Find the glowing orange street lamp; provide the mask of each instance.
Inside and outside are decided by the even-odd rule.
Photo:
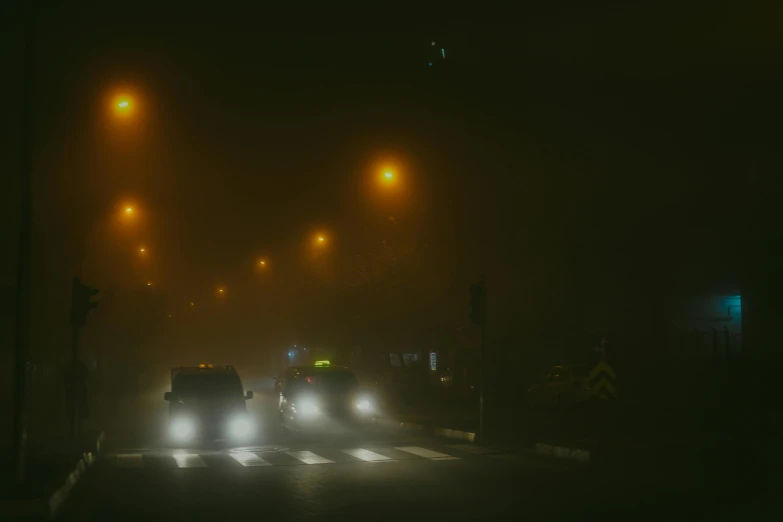
[[[265,267],[267,263],[266,264],[266,260],[262,259],[260,261],[259,259],[259,264],[261,267]]]
[[[129,97],[125,96],[121,96],[114,99],[113,106],[115,114],[119,117],[129,116],[133,112],[134,108],[132,101]]]
[[[134,211],[135,210],[131,207],[129,206],[125,208],[125,214],[127,215],[131,215]]]

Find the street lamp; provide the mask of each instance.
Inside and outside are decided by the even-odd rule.
[[[134,112],[135,106],[132,100],[129,96],[125,95],[121,95],[114,98],[112,104],[115,115],[120,118],[130,116]]]
[[[138,207],[136,206],[135,201],[127,200],[122,203],[122,204],[118,209],[118,215],[119,219],[127,222],[136,221],[139,217]]]
[[[379,178],[379,182],[382,186],[387,188],[391,187],[397,183],[397,175],[393,169],[386,168],[381,170]]]

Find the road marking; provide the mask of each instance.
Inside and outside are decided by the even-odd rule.
[[[406,447],[395,447],[395,449],[416,455],[425,458],[432,460],[459,460],[459,457],[456,457],[424,448],[412,446]]]
[[[271,466],[271,464],[258,456],[254,453],[242,451],[237,452],[231,452],[230,456],[240,464],[245,467],[256,466]]]
[[[323,464],[334,463],[334,461],[325,458],[315,454],[309,451],[297,451],[295,452],[285,452],[290,456],[295,458],[307,464]]]
[[[391,458],[368,450],[360,448],[354,449],[347,449],[342,451],[349,455],[364,461],[373,462],[393,460]]]
[[[188,468],[207,467],[206,462],[202,459],[200,455],[196,454],[180,453],[175,453],[172,455],[175,460],[178,468]]]
[[[116,465],[119,467],[130,468],[134,468],[143,467],[142,454],[116,454],[115,459]]]

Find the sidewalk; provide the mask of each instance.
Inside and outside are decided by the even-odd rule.
[[[27,452],[25,464],[25,478],[23,484],[15,484],[11,479],[10,473],[13,467],[6,459],[2,468],[5,473],[0,484],[0,520],[14,519],[23,517],[28,520],[42,519],[51,519],[84,473],[92,463],[103,442],[103,432],[92,431],[74,439],[64,437],[51,439],[45,443],[31,444]]]

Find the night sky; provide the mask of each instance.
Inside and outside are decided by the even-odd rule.
[[[359,343],[356,325],[372,314],[384,330],[415,338],[420,326],[408,313],[448,330],[467,324],[467,286],[484,275],[503,287],[504,308],[520,301],[509,288],[555,307],[616,281],[628,288],[665,287],[667,292],[688,294],[739,284],[738,253],[758,173],[770,172],[780,105],[776,102],[782,46],[775,14],[747,6],[727,10],[655,6],[550,11],[526,8],[515,14],[450,12],[409,14],[384,10],[297,12],[124,7],[41,9],[35,47],[35,199],[38,282],[64,288],[79,266],[81,238],[87,237],[83,278],[99,288],[136,289],[151,280],[164,297],[166,311],[182,321],[192,300],[203,315],[177,323],[179,342],[196,335],[268,336],[273,344],[302,338],[310,342]],[[417,273],[399,276],[417,290],[395,301],[394,292],[356,290],[357,271],[383,250],[383,240],[416,259]],[[9,24],[6,69],[5,100],[19,99],[21,86],[20,27]],[[370,182],[384,163],[399,166],[406,197],[384,198]],[[127,126],[111,120],[106,101],[118,89],[133,92],[139,111]],[[4,160],[5,172],[17,172],[19,104],[10,104]],[[143,218],[133,231],[118,231],[112,220],[125,202],[134,202]],[[4,193],[4,237],[14,246],[16,184]],[[312,237],[319,232],[329,236],[328,250],[313,258]],[[432,40],[449,51],[448,59],[429,67]],[[143,242],[151,254],[143,264],[134,253]],[[10,283],[15,265],[9,255],[2,275]],[[221,306],[214,299],[220,284],[228,291]],[[259,274],[258,258],[269,259],[269,270]]]

